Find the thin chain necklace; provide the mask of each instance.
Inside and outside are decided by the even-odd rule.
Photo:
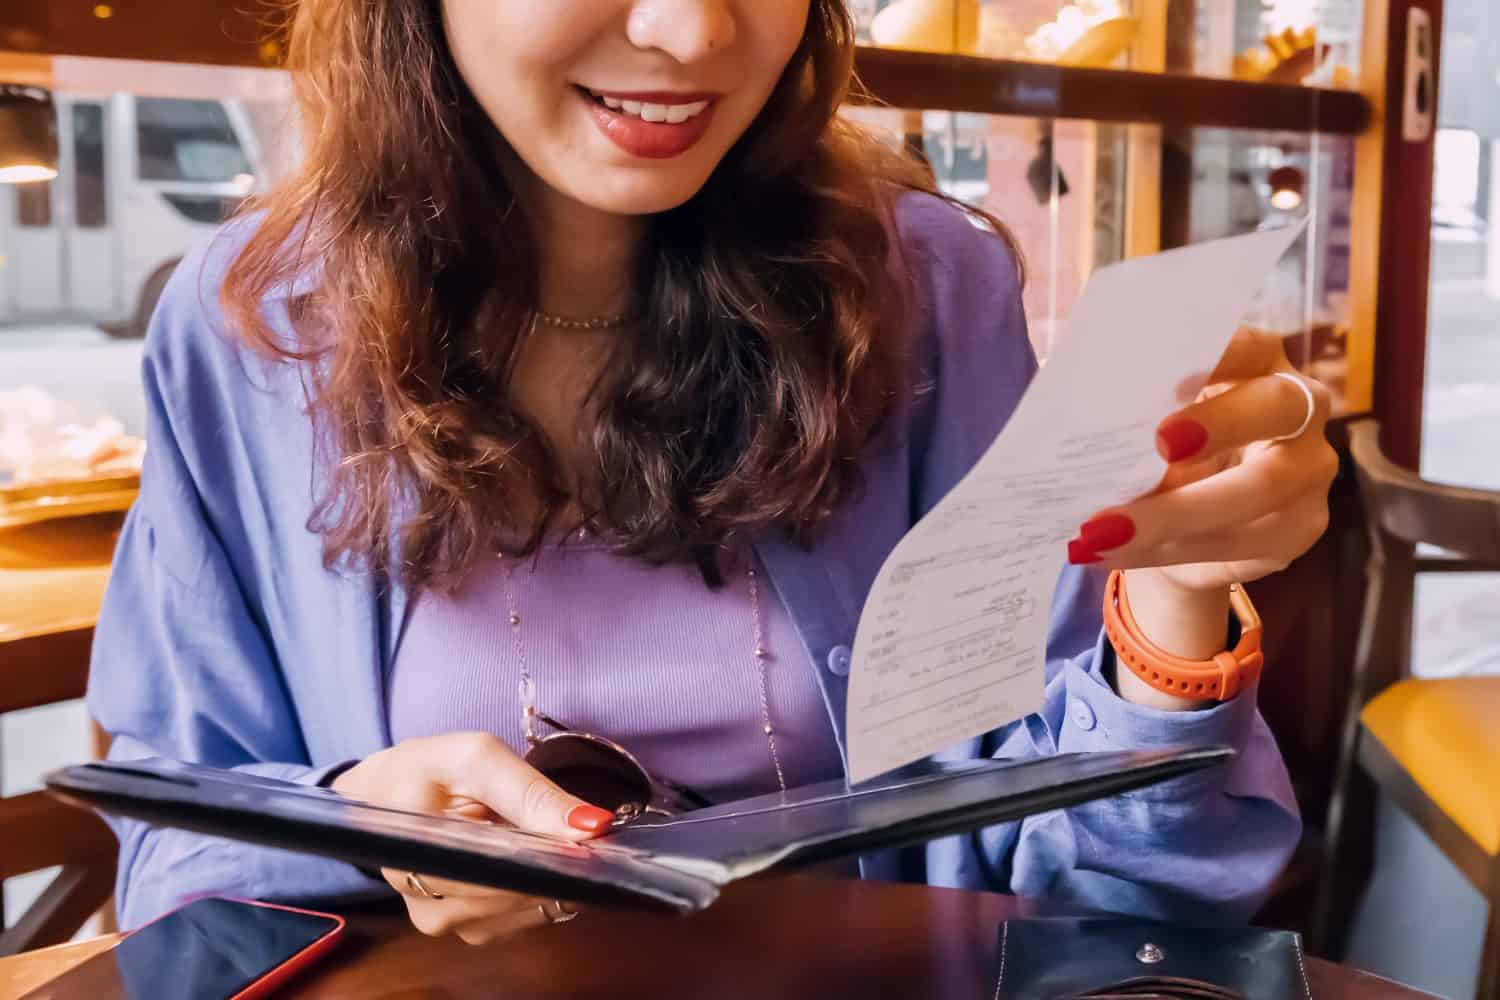
[[[752,616],[753,635],[752,657],[755,662],[762,727],[779,790],[783,794],[788,790],[779,754],[769,708],[767,665],[770,656],[765,644],[759,594],[759,576],[752,560],[747,565],[746,576]],[[529,738],[534,730],[534,721],[537,717],[536,684],[528,668],[525,645],[522,635],[522,622],[512,585],[515,562],[501,556],[504,594],[515,653],[520,675],[519,692],[525,733]]]
[[[626,318],[624,314],[619,314],[576,319],[561,316],[538,310],[534,315],[538,324],[559,329],[588,332],[615,329],[624,325]]]

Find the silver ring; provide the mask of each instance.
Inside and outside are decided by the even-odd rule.
[[[1306,405],[1306,411],[1302,422],[1295,431],[1289,434],[1271,438],[1272,443],[1292,440],[1298,438],[1304,434],[1316,415],[1316,401],[1311,389],[1304,378],[1296,374],[1285,372],[1274,372],[1274,376],[1288,381],[1295,385],[1303,394]]]
[[[570,909],[561,901],[555,899],[538,905],[538,909],[544,919],[553,924],[565,923],[577,918],[580,914],[578,910]]]
[[[409,871],[405,877],[406,886],[416,894],[431,900],[441,900],[445,898],[443,894],[427,887],[417,874]]]

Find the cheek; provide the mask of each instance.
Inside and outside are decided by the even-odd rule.
[[[765,75],[775,82],[801,42],[806,31],[810,15],[809,0],[750,0],[742,17],[754,48],[753,57],[758,65],[765,66]]]
[[[443,26],[453,58],[462,78],[501,131],[536,127],[554,114],[566,91],[562,84],[570,68],[618,6],[618,0],[442,0]]]

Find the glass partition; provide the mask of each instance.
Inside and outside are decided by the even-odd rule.
[[[853,4],[862,39],[879,47],[1045,63],[1063,67],[1114,68],[1172,72],[1248,81],[1344,88],[1357,87],[1362,23],[1362,0],[987,0],[858,0]]]
[[[1035,347],[1042,358],[1065,331],[1069,312],[1093,269],[1132,255],[1309,220],[1307,232],[1280,264],[1243,322],[1281,337],[1292,363],[1330,385],[1340,414],[1350,411],[1345,395],[1350,308],[1349,269],[1354,142],[1345,136],[1205,128],[1166,130],[1075,120],[876,108],[850,108],[845,113],[925,158],[944,193],[981,207],[1004,222],[1022,250],[1027,278],[1023,296]],[[1137,230],[1149,228],[1157,246],[1142,248]],[[1143,162],[1155,168],[1152,176],[1130,176],[1144,171]],[[1157,204],[1142,207],[1149,191]],[[1142,157],[1143,144],[1154,155]]]
[[[131,438],[144,434],[143,408],[137,385],[140,337],[167,275],[191,248],[209,237],[249,194],[272,185],[295,159],[288,79],[279,72],[99,59],[50,59],[47,82],[54,93],[60,143],[59,176],[50,182],[0,186],[0,429],[0,484],[46,467],[51,475],[83,474],[92,456],[109,456],[107,427]],[[47,440],[59,447],[68,434],[79,457],[71,470],[38,455]]]

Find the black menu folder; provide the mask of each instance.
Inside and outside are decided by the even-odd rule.
[[[596,840],[577,845],[491,823],[395,810],[357,802],[331,791],[228,771],[157,759],[72,766],[48,775],[47,790],[70,803],[157,824],[338,859],[372,868],[389,867],[575,902],[695,911],[711,905],[726,884],[758,874],[927,841],[1139,788],[1222,763],[1234,755],[1228,747],[1207,747],[1057,755],[1021,761],[984,760],[915,765],[849,789],[841,780],[708,807],[671,817],[643,816]]]

